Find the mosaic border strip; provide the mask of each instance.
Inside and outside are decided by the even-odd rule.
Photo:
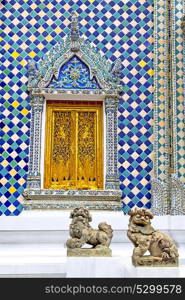
[[[169,174],[170,156],[169,126],[169,53],[169,13],[168,15],[169,4],[167,0],[161,1],[160,2],[155,0],[154,3],[154,178],[152,181],[153,190],[152,205],[153,211],[157,214],[168,214],[170,210],[170,178]],[[162,196],[158,191],[163,191]],[[163,186],[163,188],[159,188],[159,184]],[[157,207],[160,201],[160,209]]]
[[[173,144],[173,163],[174,170],[173,170],[177,177],[185,183],[185,166],[184,162],[185,158],[185,126],[183,121],[185,118],[184,114],[182,111],[184,108],[183,101],[184,95],[184,86],[183,79],[184,75],[183,58],[183,51],[182,42],[184,45],[184,39],[182,30],[181,25],[183,16],[185,12],[185,1],[173,0],[171,4],[171,51],[172,55],[171,60],[171,75],[172,93],[171,102],[173,105],[172,115],[173,123],[173,134],[172,138]]]

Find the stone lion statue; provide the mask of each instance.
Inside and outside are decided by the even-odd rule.
[[[112,230],[111,226],[104,222],[100,223],[98,226],[99,229],[94,229],[90,226],[89,222],[91,222],[92,218],[89,212],[86,208],[80,207],[81,208],[76,208],[71,212],[70,217],[72,221],[70,225],[70,234],[71,238],[67,240],[66,244],[68,248],[80,248],[85,244],[93,245],[92,246],[92,248],[108,248],[110,244],[113,234],[112,235],[113,230]]]
[[[151,220],[153,216],[150,210],[142,208],[135,208],[128,212],[130,216],[128,228],[127,235],[134,245],[134,248],[132,258],[133,264],[136,266],[140,266],[144,265],[153,266],[157,265],[162,266],[162,265],[167,266],[176,266],[178,263],[178,250],[175,244],[171,238],[167,235],[161,232],[154,229],[151,225]],[[150,255],[143,255],[149,250]]]

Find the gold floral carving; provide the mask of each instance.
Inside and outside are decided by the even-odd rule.
[[[85,188],[86,186],[90,186],[92,187],[97,185],[96,162],[96,117],[95,112],[79,112],[78,115],[78,177],[81,182],[81,186]]]
[[[54,162],[56,163],[62,160],[65,165],[70,158],[71,136],[71,113],[69,112],[63,112],[57,111],[59,112],[54,112],[54,139],[53,152],[52,157]]]
[[[79,112],[78,119],[78,146],[79,160],[80,160],[83,165],[87,159],[90,163],[94,163],[95,159],[95,113],[93,112]]]

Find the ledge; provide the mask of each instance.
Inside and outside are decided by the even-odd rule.
[[[40,189],[42,190],[37,189],[33,190],[34,189],[25,190],[23,195],[25,199],[23,204],[25,209],[37,209],[46,208],[44,209],[51,208],[55,209],[57,208],[70,209],[74,208],[78,206],[84,206],[90,209],[115,210],[121,210],[121,190],[93,190],[89,191],[85,190],[48,190]]]
[[[33,95],[37,96],[50,95],[91,95],[101,95],[105,96],[118,97],[122,90],[120,85],[120,88],[118,89],[77,89],[72,90],[68,89],[58,89],[46,88],[32,87],[28,87],[29,92]]]

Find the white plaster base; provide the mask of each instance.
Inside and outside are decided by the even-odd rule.
[[[185,277],[185,245],[181,244],[179,249],[180,259],[178,268],[136,268],[132,265],[130,253],[132,253],[133,246],[129,243],[112,243],[111,247],[113,254],[112,258],[107,257],[101,258],[102,257],[82,258],[66,257],[66,249],[62,245],[56,244],[51,246],[50,244],[43,244],[11,245],[7,244],[1,245],[0,254],[0,277],[10,277],[14,278],[21,277],[42,277],[61,278],[65,277],[70,278],[95,278],[97,277],[110,278],[151,277],[167,277],[165,278],[174,277]]]
[[[96,228],[99,222],[105,221],[111,225],[114,231],[114,237],[112,241],[111,246],[113,258],[67,258],[65,243],[69,236],[68,229],[71,221],[69,218],[70,211],[58,210],[34,210],[32,211],[24,211],[19,217],[8,217],[4,216],[0,217],[0,277],[69,277],[113,277],[117,278],[138,277],[185,277],[185,216],[156,216],[152,222],[153,226],[157,229],[167,233],[172,236],[179,248],[180,260],[179,268],[136,268],[132,266],[131,259],[133,245],[128,239],[126,234],[127,230],[129,217],[120,212],[106,211],[91,211],[93,221],[91,225]]]

